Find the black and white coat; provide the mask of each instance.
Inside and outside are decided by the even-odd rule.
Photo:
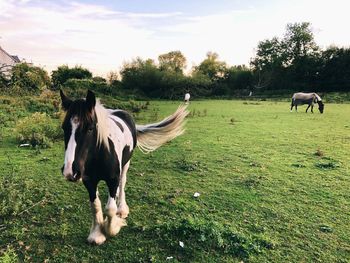
[[[62,126],[65,138],[65,157],[62,172],[67,181],[82,181],[88,191],[93,217],[93,222],[88,239],[88,243],[101,244],[106,240],[106,236],[115,236],[125,224],[125,219],[129,213],[129,208],[126,202],[125,193],[126,176],[130,163],[131,157],[136,146],[146,153],[156,149],[166,142],[178,136],[183,133],[184,120],[187,114],[185,107],[181,107],[172,115],[158,123],[154,124],[136,126],[131,116],[126,111],[106,109],[95,97],[94,93],[89,91],[85,100],[83,99],[73,101],[66,97],[61,90],[62,107],[67,112]],[[109,193],[106,209],[107,218],[103,219],[103,213],[97,189],[97,185],[101,180],[106,182]]]

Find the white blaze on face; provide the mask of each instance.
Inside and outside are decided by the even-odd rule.
[[[71,134],[67,147],[65,154],[65,158],[64,165],[63,175],[66,177],[70,175],[73,175],[72,166],[74,160],[75,154],[76,144],[75,137],[75,133],[79,124],[78,119],[75,117],[71,119],[71,123],[72,129]]]
[[[187,102],[190,98],[190,95],[191,94],[187,93],[185,95],[185,99]]]

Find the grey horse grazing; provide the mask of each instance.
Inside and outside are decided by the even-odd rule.
[[[313,109],[314,103],[318,103],[320,113],[322,114],[324,110],[324,105],[321,98],[318,94],[314,93],[304,93],[300,92],[298,93],[294,93],[292,98],[291,107],[291,112],[293,108],[294,105],[297,112],[297,106],[299,105],[308,104],[306,111],[307,112],[311,105],[311,111],[313,114]]]

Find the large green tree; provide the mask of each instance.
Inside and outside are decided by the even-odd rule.
[[[251,65],[254,72],[255,82],[254,86],[257,88],[264,88],[271,85],[274,80],[279,75],[286,63],[286,54],[284,53],[283,42],[276,37],[275,37],[270,40],[268,39],[259,42],[256,52],[256,56],[251,60]]]
[[[67,80],[72,79],[88,79],[92,78],[92,73],[87,69],[80,66],[76,66],[70,69],[68,65],[61,65],[63,66],[59,66],[56,70],[52,71],[51,77],[53,86],[54,88],[58,88],[63,85]]]
[[[152,59],[143,60],[142,58],[138,57],[130,62],[125,62],[120,73],[122,79],[121,83],[123,88],[127,90],[134,91],[140,91],[144,94],[151,97],[155,97],[160,94],[160,87],[161,75],[160,71],[157,67]]]
[[[286,28],[286,32],[282,41],[282,43],[286,59],[288,64],[292,64],[298,62],[307,56],[312,55],[320,49],[315,42],[314,37],[311,26],[310,22],[303,22],[301,23],[293,23],[287,24]]]
[[[227,84],[230,95],[232,95],[235,91],[240,90],[247,90],[247,89],[251,90],[253,78],[252,73],[250,69],[243,65],[239,65],[241,66],[234,66],[230,67],[227,71],[225,83]]]
[[[159,69],[161,70],[168,71],[172,71],[178,73],[183,73],[183,71],[186,67],[186,59],[184,55],[179,51],[172,51],[165,54],[163,54],[158,57],[159,65]]]
[[[318,73],[318,83],[322,90],[331,91],[333,90],[338,91],[350,91],[350,48],[342,48],[331,46],[322,52],[321,61],[321,65],[320,69]]]
[[[195,66],[194,72],[199,72],[207,76],[213,81],[217,81],[224,78],[227,71],[226,63],[222,61],[219,60],[219,56],[217,53],[213,52],[208,52],[205,59],[196,67]]]
[[[293,88],[306,89],[314,82],[317,77],[320,53],[319,48],[314,41],[314,37],[310,23],[306,22],[287,24],[285,33],[282,39],[276,37],[259,42],[255,57],[250,61],[254,72],[255,86],[260,88],[279,89],[289,89]]]

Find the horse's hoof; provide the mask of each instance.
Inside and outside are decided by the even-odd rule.
[[[103,244],[106,240],[106,238],[104,234],[102,233],[91,233],[88,238],[87,241],[91,244],[95,245],[99,245]]]
[[[105,220],[104,225],[104,230],[107,235],[111,237],[117,235],[120,231],[122,227],[127,225],[125,220],[117,216],[114,216],[110,218],[107,217]]]
[[[117,214],[120,217],[124,219],[128,217],[129,211],[129,207],[126,205],[118,207]]]

